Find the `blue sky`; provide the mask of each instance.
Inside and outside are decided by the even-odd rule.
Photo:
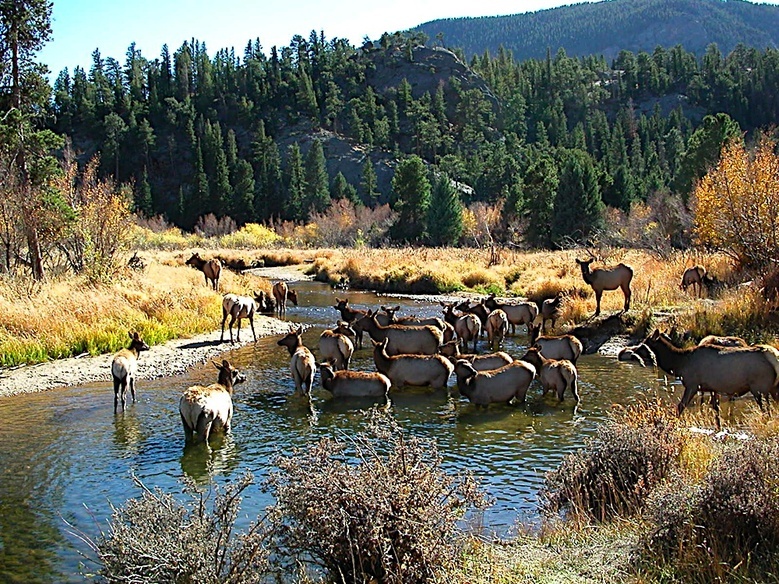
[[[72,72],[77,64],[90,71],[92,51],[99,47],[102,57],[112,57],[124,64],[127,49],[133,41],[147,59],[159,57],[163,44],[167,44],[172,52],[192,37],[205,42],[210,56],[220,49],[234,47],[240,56],[249,40],[259,37],[267,55],[272,46],[287,46],[296,33],[308,38],[311,30],[324,31],[326,38],[347,38],[355,45],[361,44],[365,36],[378,40],[382,33],[408,29],[425,22],[440,18],[515,14],[572,3],[560,0],[490,0],[479,2],[472,0],[392,0],[384,2],[361,0],[227,0],[220,2],[210,0],[54,0],[52,20],[53,38],[39,54],[39,61],[47,64],[55,77],[65,66]]]

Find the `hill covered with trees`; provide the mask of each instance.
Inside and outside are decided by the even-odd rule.
[[[445,46],[461,48],[467,56],[480,55],[487,51],[495,55],[501,46],[511,51],[516,59],[543,58],[548,48],[554,54],[561,47],[571,56],[601,55],[610,60],[617,56],[621,50],[652,52],[658,45],[669,48],[681,43],[689,52],[702,56],[708,45],[714,43],[725,53],[729,53],[740,43],[760,49],[779,47],[779,6],[736,0],[609,0],[600,2],[575,4],[531,13],[490,17],[441,19],[422,24],[415,30],[425,34],[431,39],[442,39]]]

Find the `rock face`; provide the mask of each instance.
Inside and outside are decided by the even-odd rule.
[[[454,119],[457,114],[457,91],[455,86],[459,85],[461,91],[479,90],[497,113],[500,107],[499,102],[483,79],[461,62],[453,52],[442,48],[414,47],[410,61],[402,48],[376,48],[369,44],[364,47],[357,58],[370,60],[373,64],[367,71],[364,85],[372,87],[376,93],[384,98],[392,95],[404,79],[410,84],[413,98],[418,99],[427,92],[432,98],[440,84],[443,88],[449,118]],[[302,122],[294,126],[288,127],[276,138],[283,156],[292,143],[297,142],[304,157],[314,140],[318,140],[322,143],[330,181],[341,171],[350,184],[357,188],[362,179],[363,168],[368,158],[372,162],[377,178],[377,186],[380,193],[379,204],[387,203],[397,160],[390,151],[369,148],[333,131],[313,128],[309,122]],[[411,143],[411,136],[409,132],[406,144],[400,146],[407,146]]]

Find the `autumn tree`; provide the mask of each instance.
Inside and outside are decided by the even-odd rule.
[[[694,231],[700,243],[713,247],[735,258],[746,266],[763,267],[776,260],[776,255],[779,248],[779,157],[776,153],[777,142],[763,133],[753,148],[748,149],[740,139],[732,139],[723,149],[719,163],[703,177],[693,192],[692,204],[695,224]]]

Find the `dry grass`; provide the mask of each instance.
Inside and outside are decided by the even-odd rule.
[[[245,294],[262,289],[270,293],[270,284],[263,278],[239,275],[224,270],[218,293],[206,286],[201,273],[183,264],[185,252],[179,252],[181,259],[164,252],[153,259],[144,253],[147,268],[139,272],[129,270],[110,285],[90,285],[84,277],[72,277],[29,288],[14,280],[0,280],[0,366],[13,366],[88,353],[94,355],[118,350],[126,345],[128,330],[137,330],[149,344],[158,344],[173,338],[190,336],[218,328],[221,318],[221,296],[227,292]]]

